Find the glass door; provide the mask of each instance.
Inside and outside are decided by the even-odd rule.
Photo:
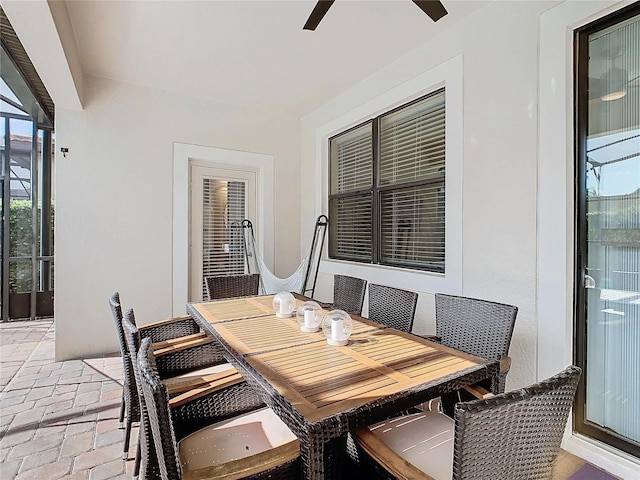
[[[576,140],[576,266],[576,362],[585,369],[574,410],[576,431],[640,457],[640,80],[640,7],[635,6],[586,26],[576,33]]]
[[[242,224],[244,218],[256,218],[256,183],[255,172],[225,169],[204,165],[192,164],[190,168],[191,181],[190,194],[191,199],[190,220],[190,282],[189,295],[190,301],[201,301],[207,298],[206,278],[212,276],[245,274],[246,270],[246,263]]]

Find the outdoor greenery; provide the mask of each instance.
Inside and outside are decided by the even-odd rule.
[[[31,265],[32,219],[32,208],[30,200],[12,200],[10,204],[10,221],[9,236],[10,240],[9,253],[11,257],[29,257],[23,261],[16,261],[10,262],[9,273],[10,292],[27,292],[31,291],[31,282],[32,278]],[[52,204],[52,227],[54,219],[54,208]],[[41,212],[40,206],[38,206],[38,218],[40,218]],[[38,244],[38,252],[40,248],[40,244]]]

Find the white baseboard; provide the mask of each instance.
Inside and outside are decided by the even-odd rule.
[[[562,448],[571,453],[608,472],[625,480],[638,480],[640,477],[640,459],[623,452],[596,440],[574,433],[563,441]]]

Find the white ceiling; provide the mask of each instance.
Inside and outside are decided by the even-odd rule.
[[[337,0],[314,32],[301,29],[315,4],[315,0],[281,1],[78,1],[66,2],[84,73],[203,98],[238,107],[269,108],[288,110],[299,116],[306,114],[400,56],[410,51],[448,27],[488,3],[484,1],[443,0],[449,14],[435,23],[410,0],[363,1]]]

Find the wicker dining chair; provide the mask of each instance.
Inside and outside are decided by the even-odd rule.
[[[467,297],[442,294],[435,294],[436,318],[436,334],[438,341],[445,345],[482,358],[501,361],[501,369],[499,378],[490,385],[484,386],[494,393],[501,393],[505,391],[506,378],[511,362],[508,353],[518,310],[515,306]]]
[[[418,297],[417,293],[404,290],[392,287],[373,284],[369,284],[369,304],[368,317],[369,319],[404,332],[411,332],[413,325]]]
[[[150,433],[156,454],[151,463],[157,462],[157,478],[164,480],[177,480],[183,478],[212,479],[220,478],[249,479],[300,479],[299,450],[299,441],[270,408],[264,408],[220,422],[207,425],[205,421],[201,430],[182,438],[176,434],[175,421],[166,387],[158,376],[153,352],[149,340],[144,339],[139,350],[138,362],[145,407],[143,411],[145,428]],[[194,421],[200,412],[192,411]]]
[[[221,364],[186,375],[170,378],[159,377],[165,386],[170,397],[171,412],[176,423],[179,434],[184,435],[198,430],[202,421],[214,422],[264,407],[264,403],[236,370],[228,364]],[[141,383],[137,359],[141,338],[140,333],[136,325],[133,309],[129,309],[124,315],[123,324],[125,339],[133,368],[135,383],[130,394],[136,399],[136,407],[140,414],[141,419],[144,415],[145,404],[140,387]],[[134,477],[138,475],[142,459],[155,455],[150,437],[142,438],[145,425],[141,425],[134,467]],[[143,478],[147,478],[146,471],[153,470],[148,461],[143,467]],[[194,420],[194,411],[199,412]]]
[[[179,317],[174,319],[155,323],[149,328],[141,327],[139,330],[141,338],[149,338],[154,344],[162,355],[158,360],[160,370],[164,379],[190,373],[196,376],[204,374],[203,369],[225,364],[227,368],[231,368],[226,362],[219,345],[201,334],[194,320],[190,317]],[[119,420],[119,427],[125,429],[122,459],[126,460],[128,456],[131,430],[134,423],[139,422],[140,414],[132,361],[125,337],[123,323],[124,319],[119,295],[116,291],[108,301],[113,314],[119,340],[123,367],[123,390]],[[175,335],[178,339],[185,338],[196,339],[186,344],[178,342],[172,344]]]
[[[350,276],[340,275],[335,274],[334,277],[333,300],[332,307],[346,311],[346,312],[359,314],[361,313],[366,291],[367,281],[363,279]]]
[[[186,338],[192,339],[196,337],[202,339],[206,339],[206,333],[202,332],[194,319],[190,316],[182,316],[159,321],[139,328],[142,336],[151,338],[153,342],[163,342]],[[130,362],[126,353],[127,348],[122,327],[122,322],[123,318],[121,301],[119,293],[115,292],[109,299],[109,303],[115,323],[121,351],[123,364],[123,374],[124,384],[119,419],[119,427],[124,429],[124,420],[126,409],[126,405],[127,385],[133,381],[132,367]],[[137,418],[135,411],[133,415]]]
[[[206,277],[205,281],[206,285],[207,293],[209,300],[240,297],[258,295],[260,276],[259,272],[252,274],[230,275]]]
[[[550,479],[556,461],[568,416],[572,406],[581,370],[573,365],[556,375],[529,387],[483,399],[456,404],[454,420],[441,413],[429,411],[389,420],[355,431],[355,443],[350,444],[349,454],[364,470],[371,469],[378,478],[401,478],[441,480],[493,480]]]

